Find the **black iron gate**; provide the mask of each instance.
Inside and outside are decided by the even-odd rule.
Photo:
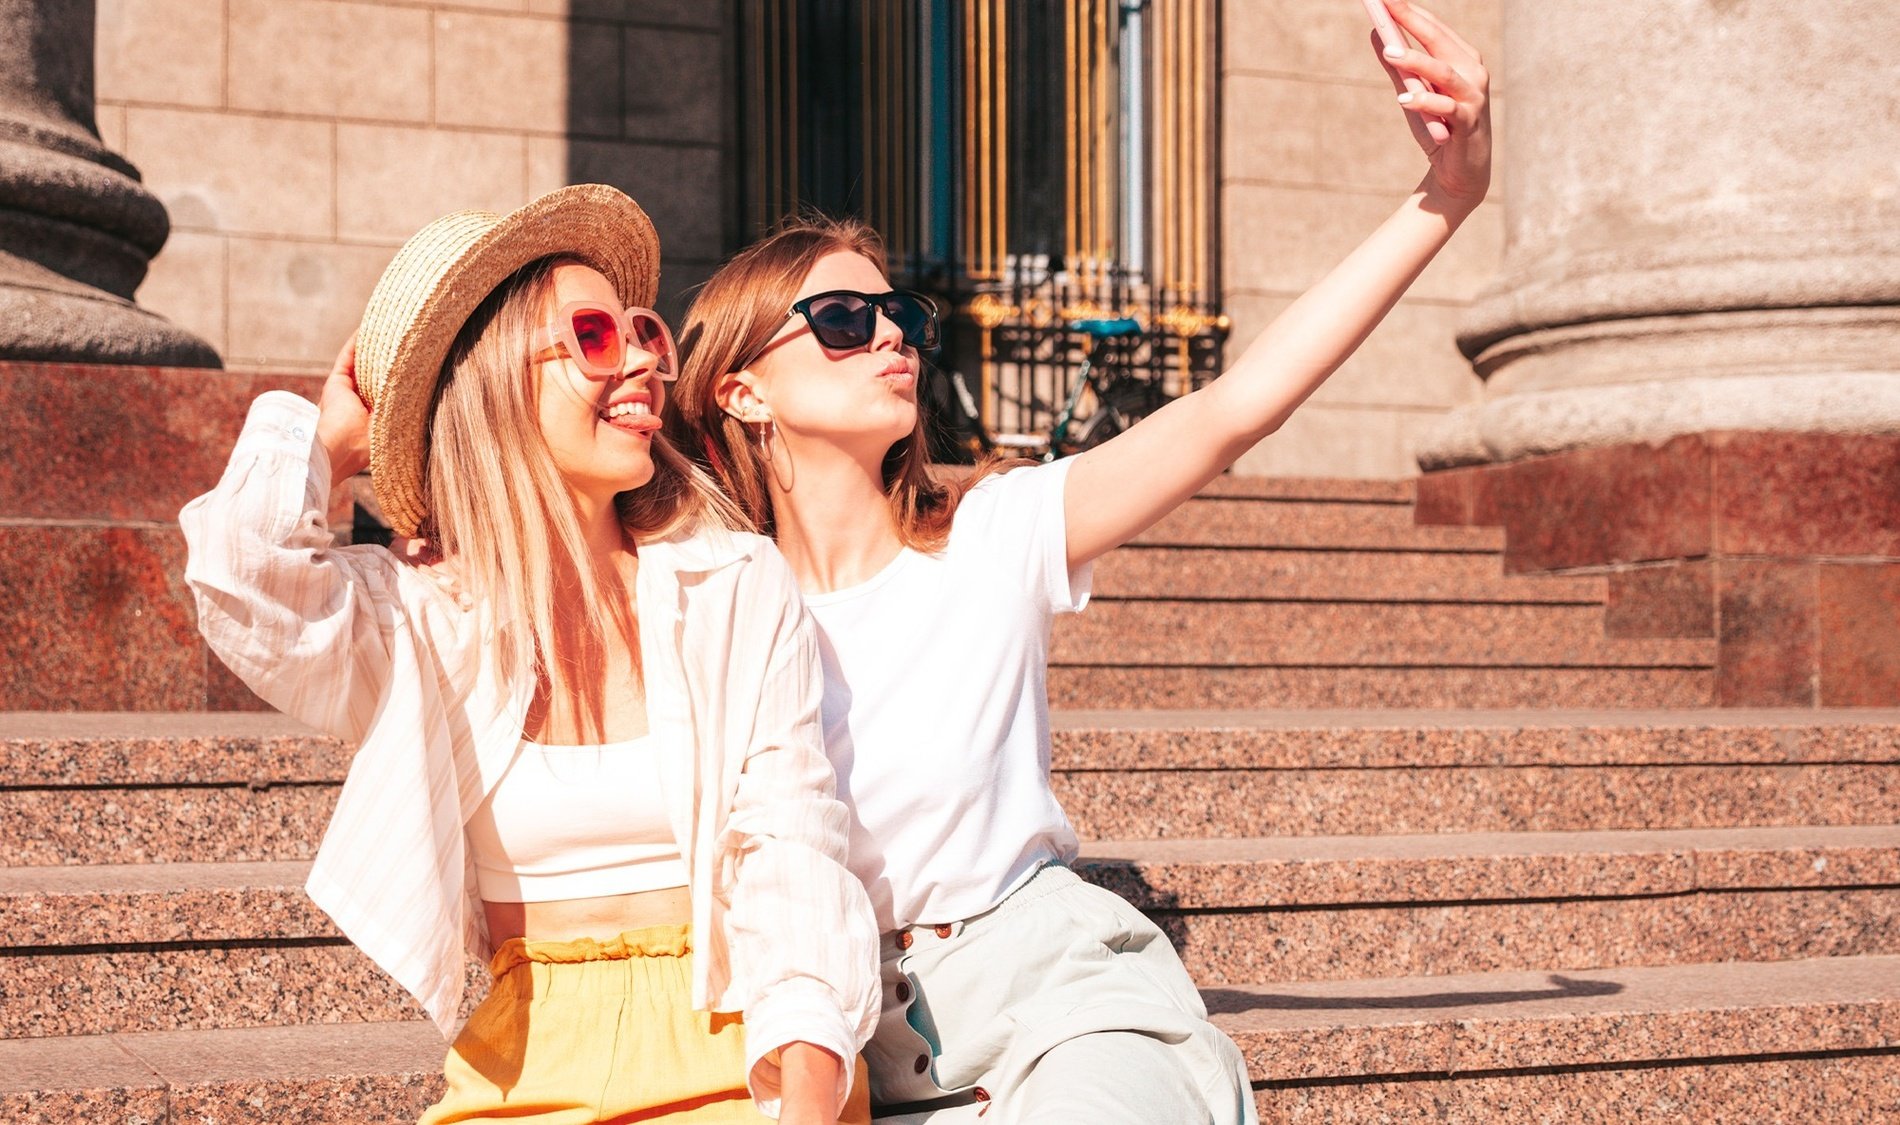
[[[1088,342],[1073,326],[1079,321],[1130,318],[1139,329],[1105,353],[1122,373],[1149,380],[1170,396],[1199,384],[1217,370],[1226,322],[1219,309],[1217,122],[1218,0],[740,0],[742,191],[747,232],[755,235],[800,206],[862,215],[886,236],[896,281],[937,295],[949,312],[942,365],[961,374],[989,432],[1046,435]]]

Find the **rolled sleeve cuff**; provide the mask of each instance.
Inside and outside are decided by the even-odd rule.
[[[760,1112],[775,1119],[780,1115],[782,1091],[779,1051],[792,1043],[805,1042],[824,1049],[837,1056],[841,1063],[834,1113],[841,1112],[852,1086],[857,1060],[856,1041],[831,989],[816,981],[803,980],[781,983],[745,1011],[748,1087]]]
[[[282,455],[301,459],[309,457],[315,441],[319,409],[315,404],[289,391],[275,390],[266,392],[253,401],[233,454],[233,461],[245,456]]]

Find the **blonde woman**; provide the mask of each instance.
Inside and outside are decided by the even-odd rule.
[[[1416,4],[1388,0],[1394,16],[1424,47],[1384,56],[1396,92],[1413,76],[1431,89],[1399,98],[1432,167],[1412,195],[1358,249],[1276,320],[1223,376],[1090,451],[1056,463],[984,474],[957,488],[931,478],[915,390],[921,354],[936,346],[936,312],[925,297],[891,290],[876,235],[856,222],[799,222],[735,257],[704,285],[688,317],[677,435],[787,555],[824,639],[826,739],[854,820],[849,862],[868,888],[883,932],[884,1018],[867,1052],[878,1119],[1148,1125],[1250,1122],[1255,1112],[1239,1050],[1207,1021],[1202,1001],[1164,935],[1126,902],[1067,871],[1078,841],[1050,788],[1046,664],[1052,617],[1084,608],[1092,561],[1155,523],[1280,425],[1355,348],[1485,196],[1491,164],[1485,71],[1475,51]],[[1437,117],[1449,133],[1440,144],[1418,115]]]
[[[423,1121],[834,1122],[868,1117],[853,1061],[877,1016],[875,930],[863,890],[842,866],[847,821],[821,748],[819,653],[786,565],[767,539],[734,531],[730,505],[655,430],[677,359],[667,327],[652,311],[660,254],[647,216],[619,191],[591,184],[554,192],[507,216],[467,211],[432,222],[400,249],[372,295],[360,333],[324,386],[319,406],[279,391],[257,400],[220,484],[181,513],[202,630],[216,652],[264,700],[319,729],[360,744],[308,880],[308,892],[351,940],[409,991],[446,1034],[461,1016],[465,957],[488,956],[493,983],[448,1053],[446,1094]],[[376,546],[334,547],[322,521],[331,488],[367,465],[391,526],[415,545],[400,555]]]

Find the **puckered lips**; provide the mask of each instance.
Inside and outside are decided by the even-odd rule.
[[[908,358],[898,357],[892,360],[887,367],[878,377],[901,391],[915,386],[917,376]]]

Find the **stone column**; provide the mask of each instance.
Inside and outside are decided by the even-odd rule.
[[[94,117],[94,5],[88,0],[0,0],[0,359],[182,366],[219,366],[219,357],[208,344],[132,302],[133,294],[170,231],[163,205],[141,186],[136,168],[101,145]]]
[[[1419,520],[1504,527],[1510,571],[1599,570],[1610,576],[1606,628],[1612,635],[1710,638],[1711,703],[1728,706],[1900,705],[1900,453],[1900,75],[1890,54],[1900,38],[1900,3],[1874,0],[1505,0],[1505,185],[1509,234],[1503,271],[1470,312],[1459,341],[1487,384],[1483,402],[1454,412],[1420,450]]]
[[[1900,431],[1900,134],[1900,83],[1890,49],[1900,38],[1900,3],[1875,0],[1505,0],[1505,72],[1509,233],[1504,270],[1470,312],[1459,341],[1487,384],[1485,402],[1456,412],[1421,452],[1421,466],[1432,469],[1718,430],[1886,433]]]

